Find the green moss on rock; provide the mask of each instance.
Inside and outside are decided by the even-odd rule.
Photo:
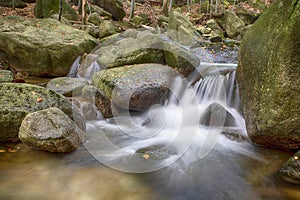
[[[278,0],[270,7],[268,11],[259,18],[246,33],[240,48],[237,76],[239,83],[241,98],[243,106],[243,110],[246,121],[248,134],[254,143],[275,148],[290,149],[298,149],[300,145],[300,69],[299,65],[300,61],[300,0],[286,1]]]

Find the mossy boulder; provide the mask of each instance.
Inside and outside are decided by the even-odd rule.
[[[88,81],[82,78],[78,78],[62,77],[58,77],[60,78],[51,79],[53,80],[49,81],[46,87],[47,88],[55,91],[65,96],[70,97],[72,96],[72,93],[82,89],[85,85],[88,85]]]
[[[3,82],[12,82],[14,80],[13,73],[11,71],[7,70],[0,70],[0,83]]]
[[[112,18],[116,20],[122,20],[125,16],[126,14],[124,10],[122,2],[119,0],[92,0],[91,2],[103,8],[108,12],[112,14]]]
[[[101,69],[106,69],[128,65],[148,63],[154,63],[165,64],[175,69],[183,75],[185,76],[191,73],[200,63],[199,58],[189,50],[178,43],[172,41],[164,35],[151,33],[148,31],[137,31],[135,30],[129,31],[109,37],[106,41],[101,41],[101,46],[96,50],[85,59],[96,56],[96,59]],[[87,69],[93,66],[91,65],[84,65],[82,64],[79,70],[82,77],[85,77],[84,72],[91,71]]]
[[[281,176],[287,180],[288,181],[300,183],[300,151],[298,151],[295,155],[290,158],[282,167],[279,172]]]
[[[52,90],[49,90],[39,86],[31,85],[27,84],[7,83],[1,83],[0,86],[0,125],[1,129],[0,134],[0,141],[5,141],[9,139],[14,139],[18,138],[18,134],[19,128],[25,116],[30,113],[52,107],[58,107],[68,115],[81,129],[85,130],[85,123],[79,111],[74,107],[72,103],[63,96],[59,94]]]
[[[300,143],[300,69],[299,65],[300,61],[300,1],[296,0],[290,1],[278,0],[258,19],[246,33],[240,47],[239,58],[237,73],[244,116],[249,137],[256,144],[262,145],[274,148],[289,149],[300,149]]]
[[[178,76],[177,72],[171,68],[167,66],[159,64],[140,64],[134,65],[125,66],[117,68],[107,69],[96,73],[93,77],[92,84],[101,90],[105,92],[112,101],[113,104],[119,107],[136,111],[143,111],[149,108],[155,104],[160,104],[164,102],[168,96],[172,81]]]
[[[83,137],[83,133],[81,129],[61,110],[59,108],[53,107],[28,114],[24,119],[19,130],[19,137],[21,141],[28,145],[32,147],[51,152],[70,152],[78,148],[82,142]]]
[[[13,0],[0,0],[0,6],[7,7],[13,7]],[[27,6],[25,2],[20,0],[15,0],[15,8],[25,8]]]
[[[170,13],[168,27],[168,34],[172,40],[176,41],[184,45],[190,45],[199,40],[201,41],[202,39],[201,35],[193,25],[193,24],[189,19],[179,12],[177,11],[171,11]]]
[[[34,13],[36,18],[48,18],[53,15],[59,13],[59,1],[61,0],[36,0],[36,4],[34,9]],[[63,3],[62,16],[67,19],[70,20],[75,20],[73,21],[79,20],[78,14],[76,12],[71,6],[71,5],[67,3],[63,0],[62,3]]]
[[[0,19],[0,57],[8,63],[17,71],[33,76],[63,76],[67,75],[74,60],[80,55],[86,52],[90,52],[96,45],[96,39],[84,32],[63,24],[56,20],[50,19],[30,19],[22,17],[11,16],[9,17],[4,17]]]
[[[109,36],[117,33],[116,28],[113,22],[114,21],[109,20],[105,20],[104,22],[99,25],[99,34],[100,38],[108,37]]]

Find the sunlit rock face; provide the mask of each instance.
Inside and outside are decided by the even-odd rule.
[[[240,48],[237,75],[246,123],[248,134],[254,143],[274,148],[289,149],[298,149],[300,146],[300,100],[300,69],[299,65],[300,61],[300,1],[287,1],[279,0],[274,3],[265,14],[260,17],[246,33]]]

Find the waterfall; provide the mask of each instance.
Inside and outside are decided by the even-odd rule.
[[[199,159],[204,159],[212,150],[221,148],[223,152],[227,148],[232,150],[232,141],[225,139],[220,140],[221,134],[224,130],[234,130],[233,133],[246,137],[245,124],[243,117],[239,114],[239,99],[236,80],[235,79],[235,64],[216,65],[204,63],[200,68],[207,67],[205,75],[193,85],[183,77],[179,77],[174,80],[174,83],[170,89],[172,94],[164,105],[154,105],[147,112],[115,116],[113,120],[109,120],[91,121],[87,123],[87,129],[88,139],[85,146],[93,156],[104,164],[119,171],[138,173],[158,170],[173,163],[178,160],[185,165]],[[145,163],[141,156],[142,152],[148,152],[149,155],[156,158],[151,162]],[[239,152],[250,153],[241,149],[235,147]]]

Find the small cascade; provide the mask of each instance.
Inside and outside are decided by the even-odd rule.
[[[69,77],[76,78],[82,78],[86,79],[89,83],[91,83],[93,74],[101,70],[101,69],[97,61],[96,62],[97,56],[98,55],[92,54],[85,54],[83,57],[79,56],[73,63],[69,73]]]

